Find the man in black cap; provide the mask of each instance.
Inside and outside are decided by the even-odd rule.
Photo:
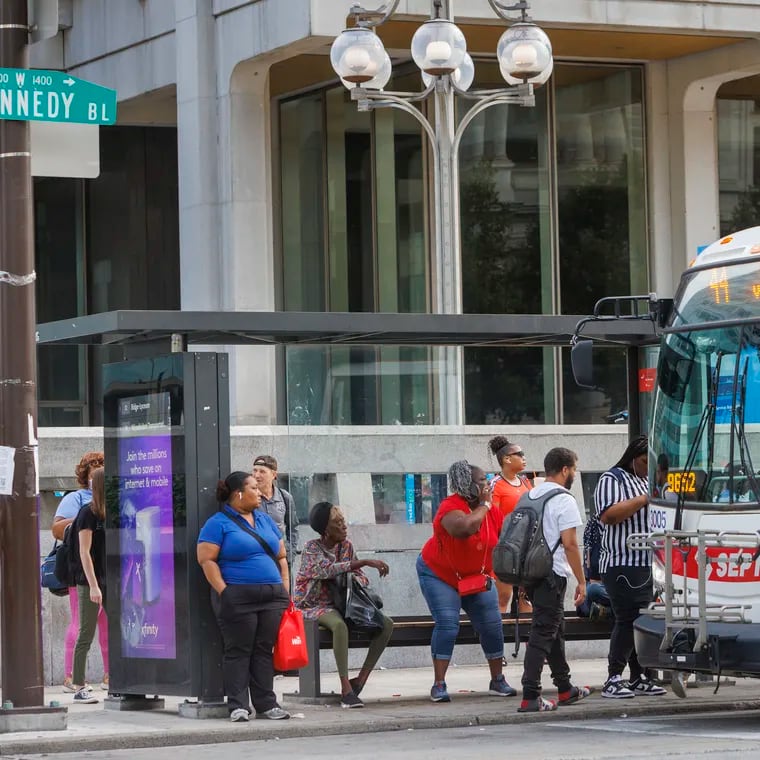
[[[277,524],[285,542],[288,563],[291,567],[293,554],[297,547],[297,528],[293,523],[295,506],[292,494],[276,485],[278,462],[272,455],[259,455],[254,458],[253,463],[252,473],[258,485],[262,497],[260,508],[268,514]]]

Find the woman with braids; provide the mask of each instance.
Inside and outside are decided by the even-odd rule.
[[[433,521],[433,535],[423,547],[416,566],[420,587],[434,621],[431,643],[434,677],[431,698],[432,702],[450,702],[445,679],[459,628],[460,610],[464,610],[479,635],[481,645],[490,669],[489,693],[500,697],[513,696],[517,693],[507,682],[503,674],[503,630],[496,589],[492,581],[493,572],[491,555],[499,537],[504,517],[502,511],[491,508],[491,494],[485,471],[462,460],[451,465],[448,474],[452,495],[442,501]],[[488,576],[483,590],[473,593],[460,593],[460,584],[476,579],[482,575]]]
[[[492,495],[491,500],[492,508],[500,510],[506,516],[512,512],[523,493],[527,493],[533,487],[528,478],[520,474],[525,469],[526,461],[525,454],[520,445],[509,441],[506,437],[500,435],[490,439],[488,446],[491,454],[495,455],[501,471],[491,480]],[[513,586],[495,579],[500,610],[503,614],[509,610],[513,592]],[[524,592],[519,590],[519,598],[518,613],[531,613],[532,607]]]
[[[284,543],[279,528],[272,518],[260,509],[261,495],[256,481],[251,474],[237,471],[218,483],[216,495],[222,509],[206,521],[198,536],[197,559],[211,588],[211,602],[223,639],[223,680],[231,722],[249,721],[251,701],[257,718],[275,720],[287,719],[291,716],[278,705],[273,688],[273,649],[283,613],[288,605],[289,574]]]

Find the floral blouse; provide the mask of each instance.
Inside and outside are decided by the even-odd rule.
[[[351,541],[345,540],[328,550],[318,538],[305,542],[301,558],[301,563],[296,579],[293,599],[296,606],[302,610],[305,619],[316,619],[325,613],[335,609],[333,597],[333,580],[342,573],[352,572],[363,585],[368,585],[368,580],[361,570],[350,571],[350,562],[357,558]]]

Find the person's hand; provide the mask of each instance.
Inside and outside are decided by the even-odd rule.
[[[579,606],[583,603],[586,597],[586,584],[582,583],[577,586],[575,591],[574,598],[574,605]]]
[[[91,602],[100,606],[101,606],[103,601],[103,597],[102,592],[99,587],[95,586],[90,588],[90,598]]]
[[[371,567],[378,570],[380,576],[383,577],[387,576],[389,572],[389,566],[384,561],[380,560],[365,560],[366,566]]]
[[[490,510],[491,503],[491,499],[492,491],[490,483],[487,481],[482,487],[480,491],[479,500],[479,506],[487,506]]]

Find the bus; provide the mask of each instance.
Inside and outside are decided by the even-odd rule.
[[[721,675],[760,676],[760,374],[760,226],[723,237],[702,251],[682,276],[668,318],[662,327],[654,397],[649,425],[649,533],[631,537],[629,544],[652,549],[656,601],[637,620],[634,627],[637,656],[644,667],[671,671],[673,692],[685,697],[685,678],[689,673]]]

